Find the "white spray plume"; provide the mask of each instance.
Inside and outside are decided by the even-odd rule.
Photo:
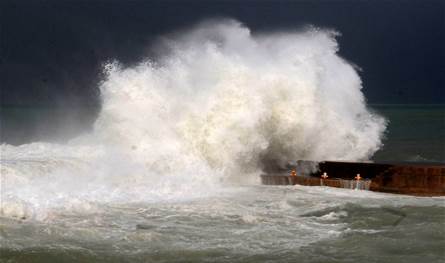
[[[263,159],[278,159],[284,162],[299,160],[368,160],[381,145],[382,134],[385,129],[385,120],[367,110],[359,76],[353,66],[338,55],[337,32],[312,28],[305,31],[255,34],[234,19],[203,23],[187,31],[164,37],[156,45],[159,56],[154,60],[148,58],[136,66],[125,68],[116,62],[106,65],[106,77],[101,84],[102,108],[92,134],[73,140],[68,147],[48,144],[34,144],[18,147],[2,146],[2,159],[27,158],[39,151],[52,151],[43,158],[62,159],[58,155],[70,155],[89,164],[78,170],[87,175],[80,175],[65,166],[54,171],[36,175],[40,170],[23,173],[20,162],[3,164],[4,177],[17,178],[26,177],[25,183],[29,191],[38,191],[45,200],[45,180],[60,180],[60,195],[91,200],[104,200],[104,196],[115,196],[119,200],[137,200],[146,198],[179,196],[218,184],[221,178],[238,178],[259,172]],[[4,186],[13,196],[16,187]],[[54,175],[63,170],[64,176]],[[68,179],[71,175],[82,179]],[[72,184],[80,184],[74,190]],[[66,181],[72,185],[65,187]]]
[[[205,23],[172,39],[164,39],[164,56],[154,63],[148,60],[132,68],[122,68],[116,63],[107,65],[108,75],[101,87],[103,107],[96,124],[96,133],[114,144],[125,146],[136,145],[143,153],[142,158],[152,158],[156,160],[163,153],[170,153],[176,158],[185,154],[205,160],[211,167],[245,169],[246,165],[255,168],[262,157],[290,160],[302,159],[313,160],[357,160],[368,159],[381,146],[381,135],[385,128],[384,120],[368,111],[361,90],[361,81],[353,67],[337,55],[338,48],[335,40],[336,32],[312,29],[301,33],[278,33],[253,36],[248,28],[235,21],[230,20],[213,24]]]

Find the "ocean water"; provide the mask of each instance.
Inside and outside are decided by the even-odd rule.
[[[372,105],[370,106],[389,120],[385,138],[383,141],[384,145],[373,157],[373,160],[380,161],[435,162],[445,162],[445,105]]]
[[[56,109],[1,107],[2,137],[0,168],[0,262],[393,262],[444,262],[445,240],[445,199],[385,194],[359,190],[296,186],[262,186],[259,181],[264,161],[327,160],[443,161],[444,122],[442,106],[421,106],[367,105],[356,68],[337,55],[336,32],[314,28],[296,32],[279,32],[253,36],[243,24],[231,20],[205,23],[187,31],[163,38],[160,44],[162,56],[155,61],[144,59],[137,65],[125,67],[114,61],[104,67],[104,80],[99,84],[101,107],[97,110],[62,108]]]
[[[422,198],[322,187],[238,186],[212,197],[190,201],[145,203],[107,204],[90,204],[87,209],[69,210],[64,209],[56,210],[43,221],[15,220],[1,217],[1,262],[228,262],[424,262],[443,262],[445,255],[445,210],[443,198]]]

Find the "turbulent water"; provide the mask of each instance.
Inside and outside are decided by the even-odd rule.
[[[2,258],[6,261],[10,259],[22,262],[39,262],[68,261],[89,262],[93,261],[108,262],[259,262],[267,261],[288,262],[443,262],[445,239],[445,219],[443,199],[407,197],[344,189],[299,186],[292,187],[245,186],[235,188],[216,196],[192,201],[120,204],[114,203],[93,203],[81,209],[58,209],[44,221],[10,221],[2,218]]]
[[[248,29],[235,21],[214,21],[201,24],[185,32],[165,36],[153,47],[159,57],[146,59],[137,65],[126,68],[113,61],[105,66],[105,77],[100,86],[102,106],[92,131],[63,144],[37,142],[18,146],[3,144],[1,148],[1,259],[17,261],[53,261],[58,259],[84,261],[238,261],[262,261],[269,260],[314,262],[325,261],[416,261],[423,259],[438,261],[443,257],[444,229],[443,199],[403,197],[342,189],[295,187],[265,187],[257,185],[263,159],[273,159],[285,162],[301,159],[314,160],[368,160],[381,146],[387,121],[368,109],[361,91],[361,81],[354,67],[337,55],[336,32],[311,28],[304,31],[252,35]]]

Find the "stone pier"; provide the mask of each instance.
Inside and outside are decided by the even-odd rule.
[[[318,164],[318,171],[304,174],[297,172],[302,168],[297,165],[289,168],[288,172],[283,170],[275,172],[270,172],[261,176],[262,183],[266,185],[290,185],[323,186],[343,188],[360,189],[382,192],[422,196],[445,196],[445,164],[439,163],[434,164],[412,163],[370,163],[348,162],[322,162]],[[363,179],[357,181],[353,178],[359,173]],[[321,176],[325,172],[330,176],[326,179],[322,179]],[[298,175],[296,176],[291,176],[291,170],[296,170]]]

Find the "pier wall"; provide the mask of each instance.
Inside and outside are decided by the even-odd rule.
[[[319,164],[319,170],[313,173],[294,176],[290,176],[290,170],[287,172],[280,171],[276,173],[268,173],[261,176],[262,183],[268,185],[294,185],[296,184],[310,186],[325,186],[343,188],[354,188],[365,189],[374,191],[401,194],[405,194],[421,196],[445,196],[445,164],[405,164],[375,163],[335,162],[323,162]],[[329,179],[321,179],[320,175],[325,172],[329,175]],[[358,172],[363,179],[359,181],[353,179]],[[298,166],[291,168],[298,170]]]

